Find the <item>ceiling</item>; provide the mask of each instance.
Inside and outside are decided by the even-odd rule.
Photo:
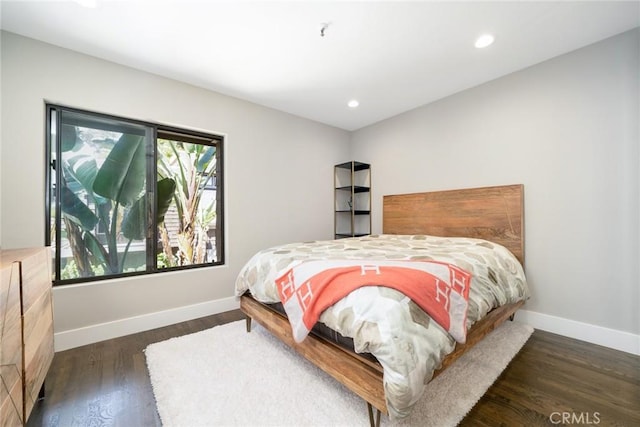
[[[1,26],[4,30],[178,80],[347,130],[354,130],[636,27],[640,25],[640,1],[523,2],[281,1],[118,1],[98,1],[95,8],[80,5],[87,0],[67,1],[13,1],[1,0]],[[475,49],[475,38],[484,33],[494,34],[496,43],[484,49]],[[356,98],[361,106],[349,109],[346,102]],[[321,37],[322,23],[329,23]]]

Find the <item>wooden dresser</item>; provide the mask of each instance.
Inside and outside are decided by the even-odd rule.
[[[0,251],[0,427],[25,425],[43,386],[46,375],[54,356],[53,335],[53,321],[51,279],[51,261],[49,247],[7,250]]]

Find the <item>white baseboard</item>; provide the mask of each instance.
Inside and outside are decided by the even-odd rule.
[[[239,299],[235,297],[230,297],[128,318],[55,333],[55,351],[61,351],[105,340],[165,326],[239,308]],[[596,344],[637,355],[640,355],[640,335],[611,329],[563,318],[525,310],[519,310],[516,314],[516,319],[521,322],[526,323],[538,329]]]
[[[526,323],[538,329],[599,345],[637,355],[640,355],[640,335],[630,333],[558,317],[540,313],[524,310],[519,310],[516,314],[516,319],[521,322]]]
[[[54,333],[54,347],[56,352],[135,333],[207,316],[239,308],[239,299],[235,297],[224,298],[172,309],[132,317],[70,330]]]

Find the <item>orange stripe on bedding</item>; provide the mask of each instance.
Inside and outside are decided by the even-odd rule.
[[[308,261],[292,268],[279,277],[276,282],[280,298],[290,319],[296,340],[301,341],[315,324],[323,311],[356,289],[365,286],[383,286],[395,289],[407,296],[426,312],[458,341],[464,342],[466,333],[466,312],[471,274],[454,265],[440,262],[395,261],[374,263],[353,261],[347,266],[344,261]],[[443,266],[448,274],[443,277]]]

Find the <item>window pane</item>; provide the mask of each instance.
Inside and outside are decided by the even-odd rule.
[[[216,250],[217,204],[217,159],[216,146],[191,142],[195,138],[187,136],[180,141],[179,136],[165,134],[161,136],[175,136],[169,139],[158,138],[157,143],[158,199],[159,214],[164,213],[164,217],[158,219],[158,245],[157,262],[158,268],[163,268],[214,263],[220,260]],[[160,208],[165,200],[166,212]]]
[[[66,111],[62,111],[58,138],[60,175],[59,190],[61,215],[60,280],[118,274],[135,271],[146,271],[146,240],[149,202],[147,192],[147,157],[151,155],[151,129],[146,127],[99,116]]]
[[[144,273],[153,273],[169,269],[223,264],[224,260],[222,170],[223,138],[214,135],[158,126],[153,124],[47,104],[48,183],[46,243],[51,246],[54,258],[54,285]]]

